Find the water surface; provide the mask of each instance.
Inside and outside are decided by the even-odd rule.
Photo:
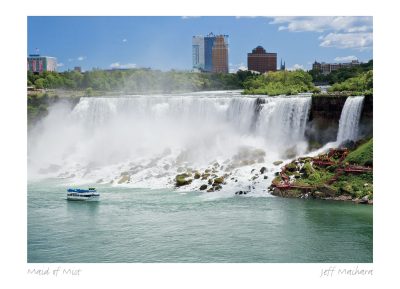
[[[72,262],[92,263],[105,262],[283,262],[372,262],[372,239],[373,235],[372,222],[372,206],[360,205],[345,202],[287,199],[272,197],[252,197],[234,196],[227,198],[212,198],[212,193],[187,192],[183,193],[167,189],[157,190],[123,188],[103,185],[97,189],[101,194],[101,202],[72,202],[65,200],[67,186],[54,181],[29,182],[28,187],[28,262]]]

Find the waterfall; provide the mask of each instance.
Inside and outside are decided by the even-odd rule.
[[[270,142],[280,146],[295,145],[299,142],[304,140],[304,135],[311,105],[311,97],[280,97],[282,98],[267,99],[260,113],[258,125],[258,132],[266,137]]]
[[[353,97],[348,97],[344,105],[339,122],[339,126],[336,143],[340,144],[346,141],[356,141],[359,136],[359,123],[363,106],[364,96],[357,96]]]
[[[287,158],[287,150],[300,154],[305,152],[304,142],[304,134],[311,104],[311,96],[270,97],[266,96],[254,97],[243,96],[238,92],[210,92],[176,95],[143,95],[115,97],[82,97],[73,110],[52,108],[46,118],[29,134],[29,166],[37,171],[43,168],[56,167],[65,172],[57,175],[72,175],[84,179],[89,177],[95,181],[99,179],[110,182],[120,176],[121,172],[129,172],[131,181],[139,183],[147,179],[153,187],[158,178],[174,176],[181,167],[204,168],[217,161],[233,170],[238,167],[259,163],[265,166],[271,165],[272,171],[279,168],[272,165],[273,161]]]

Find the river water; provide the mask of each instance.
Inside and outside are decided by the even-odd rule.
[[[86,263],[109,262],[289,262],[301,263],[306,262],[372,262],[372,206],[344,202],[278,198],[267,195],[262,197],[234,196],[230,197],[212,198],[212,193],[187,192],[168,190],[157,190],[104,186],[97,187],[102,196],[100,202],[73,202],[65,200],[66,188],[58,179],[36,182],[30,182],[28,186],[28,262],[72,262]]]

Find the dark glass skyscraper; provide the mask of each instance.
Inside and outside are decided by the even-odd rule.
[[[212,49],[214,44],[215,38],[214,34],[212,33],[211,33],[204,37],[204,44],[205,62],[205,66],[204,70],[210,72],[211,72],[213,67],[212,64]]]

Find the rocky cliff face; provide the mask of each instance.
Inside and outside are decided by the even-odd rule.
[[[306,136],[310,142],[316,142],[322,144],[336,140],[338,129],[338,125],[342,110],[348,96],[317,96],[312,98],[312,102],[309,119],[306,131]],[[372,136],[373,128],[373,96],[365,96],[360,122],[360,134],[363,136]]]

